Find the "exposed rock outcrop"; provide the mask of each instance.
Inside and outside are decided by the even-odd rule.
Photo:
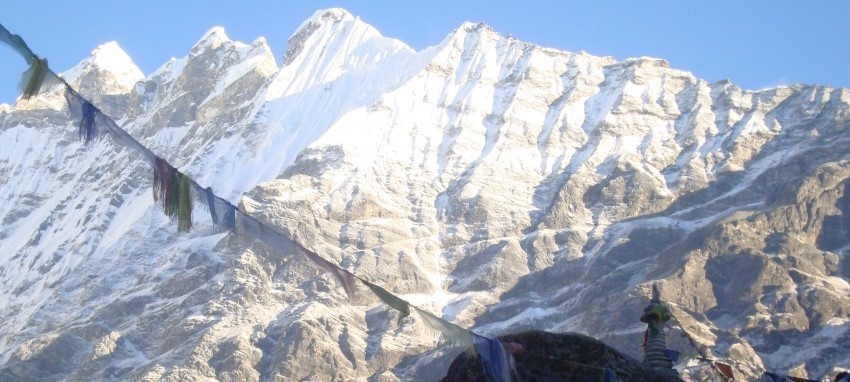
[[[514,355],[515,361],[515,372],[520,381],[594,381],[605,381],[605,369],[609,369],[615,373],[618,381],[625,382],[641,382],[645,381],[674,382],[682,380],[663,373],[658,373],[644,364],[593,338],[578,333],[551,333],[540,331],[531,331],[521,333],[499,336],[503,343],[513,342],[521,344],[525,350]],[[492,381],[491,377],[486,373],[478,358],[467,353],[462,353],[453,361],[443,382],[487,382]]]

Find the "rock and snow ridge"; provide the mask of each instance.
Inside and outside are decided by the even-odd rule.
[[[765,369],[814,378],[850,361],[840,349],[850,342],[848,207],[850,90],[798,85],[751,93],[725,81],[711,84],[653,58],[617,60],[544,48],[504,36],[483,24],[464,24],[439,44],[418,52],[380,33],[343,9],[318,11],[293,33],[279,65],[262,37],[249,44],[231,41],[220,27],[208,31],[185,57],[172,60],[144,79],[116,44],[107,44],[64,76],[144,144],[189,175],[338,264],[462,326],[493,335],[530,329],[584,332],[636,356],[641,339],[640,313],[652,282],[660,283],[662,296],[699,343],[731,363],[745,380]],[[199,207],[193,233],[180,235],[150,199],[150,171],[132,153],[103,142],[82,148],[59,94],[47,94],[29,104],[0,109],[0,169],[9,176],[0,185],[0,321],[0,379],[129,380],[155,379],[216,380],[435,380],[443,375],[455,351],[439,344],[438,336],[413,318],[396,323],[397,314],[367,295],[349,302],[334,281],[300,258],[212,227]],[[693,380],[705,378],[705,365],[686,365]],[[671,346],[689,351],[688,345],[671,337]]]

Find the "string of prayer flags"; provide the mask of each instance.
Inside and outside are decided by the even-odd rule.
[[[212,222],[236,233],[237,214],[244,232],[265,244],[283,251],[296,251],[303,254],[320,268],[333,275],[342,286],[350,298],[354,297],[357,279],[362,282],[387,305],[401,312],[400,320],[410,315],[411,310],[416,311],[426,324],[442,333],[447,342],[473,352],[474,337],[479,339],[479,347],[487,349],[491,375],[498,380],[509,381],[511,367],[503,346],[499,341],[477,335],[411,304],[383,288],[362,279],[317,255],[285,235],[269,227],[247,213],[240,210],[227,201],[215,195],[210,187],[203,187],[159,157],[139,142],[48,68],[47,61],[38,58],[19,36],[12,34],[0,24],[0,41],[8,45],[18,52],[30,66],[22,82],[23,99],[27,99],[37,94],[46,84],[56,82],[65,85],[65,96],[71,115],[79,121],[78,135],[85,144],[89,144],[105,135],[109,136],[113,144],[130,149],[140,154],[153,168],[154,172],[152,189],[154,201],[160,203],[166,215],[178,219],[178,230],[184,232],[192,229],[193,190],[197,195],[197,200],[208,207]]]

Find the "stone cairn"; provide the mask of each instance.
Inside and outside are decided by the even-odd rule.
[[[649,305],[645,308],[640,320],[648,325],[645,335],[644,360],[643,362],[656,371],[667,374],[678,376],[678,372],[671,367],[674,365],[666,353],[666,336],[664,332],[664,324],[671,319],[670,312],[665,306],[661,304],[660,295],[657,285],[653,284],[652,293],[652,297]]]

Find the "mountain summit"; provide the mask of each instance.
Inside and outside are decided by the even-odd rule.
[[[709,83],[655,58],[615,59],[554,50],[506,37],[486,25],[465,23],[435,46],[416,52],[341,9],[318,11],[290,36],[286,53],[276,57],[261,37],[250,44],[231,41],[221,28],[211,28],[185,57],[173,59],[145,78],[116,44],[110,42],[63,76],[144,145],[205,186],[329,260],[454,323],[490,337],[533,330],[585,333],[638,358],[645,327],[639,320],[654,283],[676,319],[671,331],[685,331],[693,341],[671,334],[668,346],[690,355],[699,350],[733,366],[737,378],[752,379],[766,371],[816,379],[850,365],[850,315],[850,90],[819,86],[795,86],[752,92],[728,82]],[[443,377],[457,352],[415,318],[403,318],[366,292],[350,301],[336,282],[301,257],[213,226],[200,207],[191,233],[181,234],[152,201],[150,169],[133,153],[102,141],[84,148],[77,140],[76,124],[60,106],[62,94],[45,94],[26,106],[0,107],[0,222],[0,380],[319,380],[432,381]],[[710,379],[711,365],[693,358],[678,365],[687,380]]]
[[[114,79],[114,86],[104,87],[101,91],[107,94],[127,94],[135,83],[143,79],[144,75],[135,65],[132,60],[123,49],[122,50],[116,42],[110,42],[97,47],[91,54],[91,56],[73,68],[64,73],[65,79],[70,82],[77,82],[82,83],[90,81],[80,78],[83,76],[94,71],[101,72],[95,77],[110,77]]]

